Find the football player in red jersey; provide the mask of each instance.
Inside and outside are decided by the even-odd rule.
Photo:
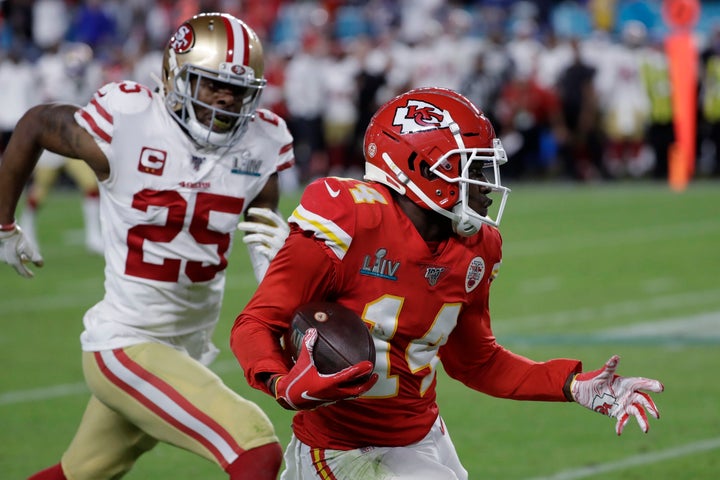
[[[219,352],[211,340],[221,309],[228,255],[242,214],[255,276],[262,279],[267,265],[287,233],[287,224],[276,212],[279,195],[277,172],[294,164],[292,138],[282,118],[256,106],[264,84],[262,47],[254,31],[237,18],[223,13],[197,15],[180,26],[166,47],[162,68],[162,88],[158,91],[130,81],[106,84],[82,107],[66,104],[44,104],[30,109],[18,123],[0,165],[0,258],[24,276],[33,276],[29,264],[42,261],[12,219],[19,196],[42,149],[86,161],[98,178],[105,262],[105,297],[84,314],[81,338],[83,371],[92,396],[75,436],[59,463],[32,476],[31,480],[98,480],[119,478],[131,469],[138,458],[161,441],[183,448],[214,462],[232,479],[276,480],[283,453],[270,420],[258,406],[234,393],[207,367]]]
[[[230,344],[252,386],[274,396],[281,405],[298,410],[293,419],[293,436],[285,454],[284,480],[327,478],[342,480],[365,478],[388,479],[467,479],[468,475],[460,462],[436,404],[436,369],[440,361],[448,374],[471,388],[493,396],[518,400],[573,401],[617,419],[616,431],[619,435],[629,418],[635,416],[644,432],[649,428],[646,411],[657,419],[659,413],[647,391],[660,392],[664,387],[657,380],[615,376],[618,357],[612,357],[602,369],[583,373],[580,360],[564,359],[537,362],[512,353],[497,343],[490,326],[489,290],[501,264],[501,238],[498,229],[509,191],[500,181],[499,167],[507,157],[488,119],[464,97],[452,91],[438,88],[420,88],[401,94],[378,109],[365,134],[366,181],[323,177],[308,186],[290,219],[291,232],[252,299],[234,322]],[[359,313],[371,331],[377,353],[373,376],[362,384],[355,381],[373,369],[369,362],[361,362],[335,375],[318,375],[311,358],[317,331],[307,330],[295,365],[286,364],[280,341],[297,306],[320,299],[335,301]],[[500,196],[493,207],[490,194]]]

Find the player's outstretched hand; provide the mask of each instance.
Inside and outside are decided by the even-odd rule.
[[[239,231],[247,232],[243,239],[244,243],[255,248],[260,254],[271,260],[282,246],[290,230],[286,221],[275,212],[267,208],[249,208],[247,212],[247,216],[259,218],[262,221],[246,221],[240,222],[237,227]]]
[[[13,224],[11,229],[0,230],[0,259],[11,266],[22,276],[28,278],[32,278],[35,274],[28,268],[28,264],[31,263],[38,267],[42,267],[44,262],[42,256],[33,247],[25,236],[19,226]]]
[[[653,392],[658,393],[664,390],[663,384],[657,380],[639,377],[623,377],[615,374],[619,360],[618,356],[614,354],[601,369],[576,375],[571,382],[570,389],[574,400],[585,407],[597,412],[617,419],[616,432],[620,436],[631,415],[635,417],[642,431],[646,433],[650,429],[646,411],[650,413],[654,418],[659,419],[659,412],[654,402],[646,392]]]
[[[378,375],[372,372],[374,367],[370,361],[364,361],[344,369],[334,374],[322,374],[317,371],[312,359],[313,351],[317,338],[317,330],[310,327],[305,333],[302,342],[302,346],[296,362],[292,369],[285,375],[279,377],[275,383],[275,395],[278,402],[285,408],[296,410],[309,410],[339,401],[358,397],[370,389],[378,379]]]

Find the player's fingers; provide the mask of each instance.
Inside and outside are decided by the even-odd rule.
[[[368,375],[373,371],[374,367],[371,361],[365,360],[344,369],[332,375],[338,383],[350,382]]]
[[[311,356],[315,345],[317,340],[318,334],[316,329],[311,327],[306,330],[303,336],[302,343],[303,341],[304,348]]]
[[[645,391],[659,393],[664,391],[664,385],[658,380],[641,377],[625,377],[623,380],[623,387],[630,391]]]
[[[248,209],[246,213],[248,216],[255,217],[271,222],[276,225],[284,224],[285,222],[277,213],[270,209],[264,208],[253,207]]]
[[[619,417],[616,424],[616,432],[619,437],[622,434],[623,430],[629,419],[629,413],[625,413]]]
[[[253,234],[248,234],[243,237],[243,242],[246,244],[252,244],[267,245],[270,239],[270,236],[260,233],[251,233]]]
[[[276,227],[256,222],[249,222],[246,221],[238,223],[237,228],[238,230],[257,234],[270,235],[274,234]]]
[[[374,386],[377,381],[379,377],[377,373],[373,373],[365,382],[351,386],[349,392],[350,396],[354,397],[358,397],[368,391]]]
[[[614,355],[604,364],[604,373],[606,376],[610,376],[614,375],[618,365],[620,359],[618,355]]]
[[[13,266],[18,273],[22,276],[26,278],[32,278],[34,275],[32,271],[27,268],[23,262],[18,262],[18,263],[13,265]]]
[[[33,252],[30,257],[33,264],[41,268],[44,264],[44,260],[40,253],[37,252]]]
[[[651,397],[647,394],[643,392],[635,392],[632,398],[632,403],[640,407],[644,410],[648,411],[654,418],[659,419],[660,417],[659,411]]]
[[[643,407],[639,404],[634,404],[628,409],[628,413],[634,415],[643,433],[647,433],[649,429],[649,424],[647,416]]]
[[[360,396],[372,388],[377,381],[379,377],[377,373],[373,373],[363,381],[359,381],[357,378],[353,380],[348,380],[347,383],[341,383],[336,386],[336,390],[342,393],[344,398],[355,398]]]

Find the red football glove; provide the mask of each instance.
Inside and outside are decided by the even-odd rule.
[[[601,369],[590,372],[577,374],[573,379],[570,386],[573,399],[578,403],[592,410],[613,418],[617,418],[616,433],[621,434],[631,415],[635,417],[644,434],[649,430],[649,424],[645,409],[655,418],[659,419],[659,412],[653,401],[645,391],[660,393],[664,390],[663,384],[657,380],[639,377],[622,377],[615,374],[616,369],[620,358],[614,354]]]
[[[304,335],[297,361],[291,370],[285,375],[279,377],[275,382],[275,398],[285,408],[296,410],[309,410],[338,401],[358,397],[370,389],[378,379],[377,373],[372,374],[366,382],[358,383],[359,379],[370,374],[374,367],[370,361],[363,361],[344,369],[337,373],[326,375],[318,372],[313,362],[313,351],[317,338],[317,331],[313,328],[308,328]]]

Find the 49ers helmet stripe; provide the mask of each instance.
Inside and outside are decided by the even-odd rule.
[[[226,61],[231,63],[246,64],[249,62],[250,47],[249,36],[244,24],[233,23],[227,17],[221,17],[227,32],[227,57]]]

